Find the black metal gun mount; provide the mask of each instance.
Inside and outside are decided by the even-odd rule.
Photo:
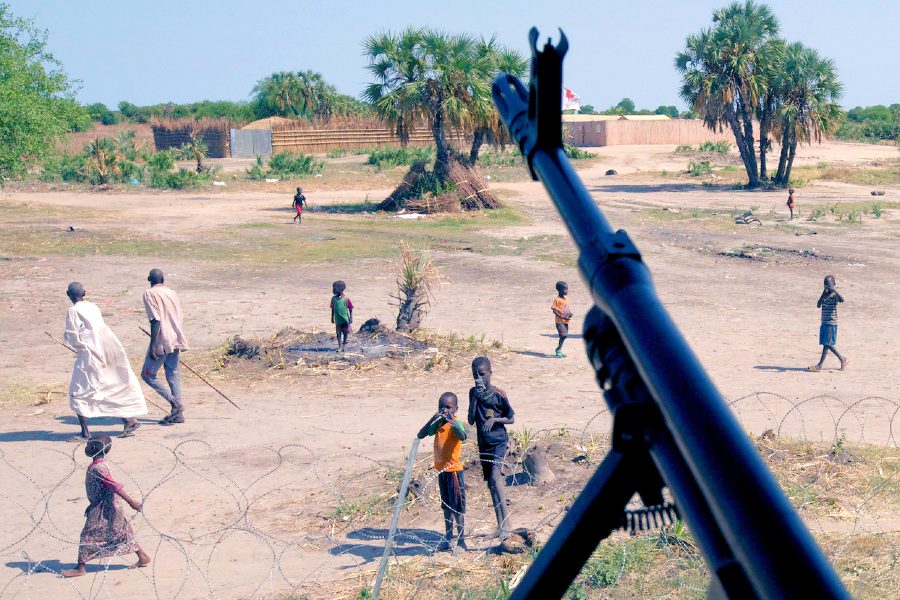
[[[588,355],[613,418],[612,448],[540,552],[511,597],[516,600],[561,598],[598,544],[614,530],[670,520],[675,513],[686,521],[711,571],[710,598],[850,598],[846,590],[784,494],[657,297],[651,278],[638,250],[623,230],[613,230],[568,161],[562,142],[562,62],[569,45],[562,31],[557,47],[549,42],[538,51],[538,30],[529,33],[532,53],[529,89],[513,76],[503,74],[494,81],[493,96],[500,114],[525,158],[533,178],[542,180],[579,248],[579,270],[588,284],[594,303],[584,325]],[[636,493],[647,508],[626,512],[626,505]],[[664,487],[675,500],[675,506],[665,502]]]

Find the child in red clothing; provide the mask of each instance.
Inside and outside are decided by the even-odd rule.
[[[466,506],[463,464],[460,458],[462,442],[468,438],[463,424],[455,418],[458,408],[458,398],[453,392],[446,392],[440,396],[438,411],[422,428],[418,434],[419,440],[434,434],[434,468],[439,471],[438,480],[445,525],[445,536],[438,547],[438,551],[451,550],[455,552],[468,550],[464,535],[464,520]],[[453,534],[454,522],[456,526],[456,535]]]
[[[789,195],[786,204],[790,211],[790,220],[792,220],[794,215],[793,216],[794,206],[794,200],[793,195],[795,191],[794,188],[789,188]]]

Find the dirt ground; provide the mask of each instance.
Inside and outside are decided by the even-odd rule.
[[[445,389],[464,397],[471,382],[465,350],[439,368],[427,370],[387,362],[368,369],[303,369],[286,365],[250,372],[220,366],[217,351],[233,335],[270,337],[286,326],[328,332],[330,282],[344,279],[359,323],[372,316],[392,324],[396,241],[403,238],[430,248],[445,275],[424,325],[435,332],[502,341],[492,352],[495,383],[507,391],[517,416],[511,430],[546,436],[571,433],[584,446],[608,431],[609,423],[578,333],[591,301],[576,271],[573,245],[540,184],[521,180],[495,184],[516,219],[475,218],[451,223],[432,217],[416,221],[362,212],[339,213],[340,206],[380,200],[393,186],[320,190],[312,178],[302,183],[311,207],[300,226],[291,224],[290,195],[265,188],[176,192],[0,191],[0,341],[8,350],[0,355],[0,468],[3,472],[0,597],[251,598],[292,592],[339,598],[344,585],[370,584],[390,518],[388,502],[412,440]],[[784,192],[748,192],[712,181],[662,177],[660,171],[684,172],[689,158],[662,147],[606,147],[579,173],[614,227],[625,228],[645,256],[663,303],[750,433],[769,430],[814,441],[896,445],[900,323],[899,184],[882,185],[885,196],[873,199],[870,186],[815,181],[795,194],[801,218],[788,222]],[[134,529],[155,563],[139,572],[119,571],[132,557],[114,558],[84,578],[64,581],[41,571],[63,569],[75,558],[85,501],[82,477],[87,463],[80,447],[65,441],[77,429],[65,399],[72,356],[44,333],[62,338],[68,281],[80,280],[139,368],[146,342],[138,327],[147,325],[140,298],[152,267],[160,267],[182,300],[191,350],[183,356],[242,407],[236,410],[196,377],[183,374],[187,423],[166,429],[154,423],[163,413],[154,406],[135,437],[113,443],[113,472],[146,503]],[[846,301],[840,308],[839,348],[851,361],[844,372],[832,356],[821,373],[805,372],[819,358],[817,297],[826,274],[833,274]],[[803,150],[798,162],[856,166],[900,158],[897,147],[832,143]],[[493,515],[477,470],[467,471],[474,552],[461,559],[440,558],[441,569],[484,559]],[[557,511],[529,501],[527,487],[512,492],[514,524],[539,528],[542,534],[577,487],[569,481],[553,489]],[[550,306],[557,279],[569,281],[574,315],[566,359],[557,359]],[[885,209],[854,223],[828,214],[808,220],[814,210],[836,204],[863,205],[881,200]],[[440,530],[437,510],[402,519],[411,549]],[[375,532],[350,528],[357,513],[372,510],[378,515]],[[733,215],[753,207],[762,225],[735,225]],[[362,508],[356,499],[381,494],[384,506]],[[427,439],[419,449],[419,471],[425,472],[431,445]],[[95,430],[114,432],[117,424],[98,422]],[[164,402],[145,386],[147,399]]]

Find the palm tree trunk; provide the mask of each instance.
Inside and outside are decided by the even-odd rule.
[[[479,128],[474,131],[471,149],[469,155],[469,165],[474,167],[476,165],[479,154],[480,148],[483,144],[485,136],[483,129]]]
[[[726,118],[733,132],[738,150],[745,167],[748,177],[748,187],[758,187],[759,183],[758,175],[756,171],[756,167],[755,154],[752,148],[747,148],[746,141],[734,111],[730,105],[726,107]]]
[[[432,131],[436,147],[436,157],[434,167],[434,173],[437,179],[442,182],[446,181],[449,175],[450,165],[450,153],[449,144],[446,137],[446,132],[443,112],[440,108],[440,101],[436,100],[437,109],[433,111]]]
[[[782,126],[783,130],[778,169],[775,178],[775,183],[779,185],[786,185],[785,173],[789,149],[790,131],[790,125],[785,121]]]
[[[770,140],[769,136],[771,116],[769,110],[763,110],[760,115],[759,164],[759,176],[762,181],[768,181],[766,156],[770,146]]]
[[[759,173],[756,158],[754,139],[752,124],[752,119],[743,101],[739,98],[738,103],[738,113],[743,124],[743,138],[747,156],[744,160],[745,164],[748,168],[748,187],[758,187],[760,184]]]
[[[792,166],[796,153],[797,142],[796,135],[792,135],[790,144],[789,155],[785,172],[784,177],[784,184],[788,185],[790,181],[790,177]]]

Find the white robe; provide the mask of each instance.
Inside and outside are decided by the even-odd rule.
[[[71,408],[78,415],[86,417],[109,417],[128,418],[148,414],[147,406],[139,383],[131,368],[123,346],[104,321],[98,306],[83,299],[69,308],[66,317],[65,341],[78,352],[74,363],[69,395]]]

